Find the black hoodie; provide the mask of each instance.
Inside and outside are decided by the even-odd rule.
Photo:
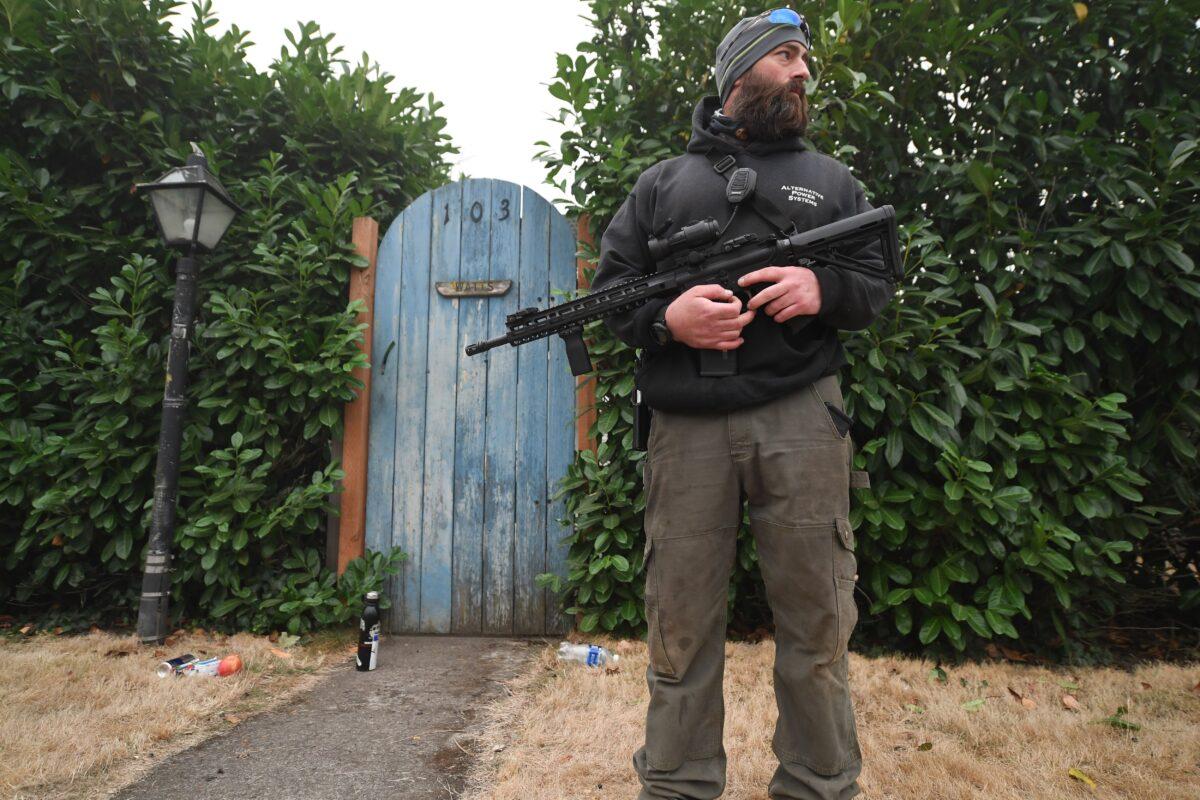
[[[701,99],[694,112],[692,135],[684,155],[661,161],[644,170],[602,236],[599,261],[592,285],[593,291],[653,272],[656,267],[647,249],[647,239],[669,219],[674,222],[661,236],[665,238],[691,222],[711,217],[724,227],[733,209],[725,197],[726,178],[715,171],[705,151],[736,154],[739,164],[757,172],[757,188],[804,231],[872,209],[847,167],[830,157],[806,148],[800,137],[743,143],[709,128],[710,119],[720,104],[717,95]],[[699,351],[676,341],[661,347],[651,336],[650,325],[658,311],[675,298],[657,298],[631,311],[607,318],[606,325],[626,344],[642,349],[642,363],[636,378],[644,400],[653,409],[682,412],[723,412],[758,404],[806,386],[847,363],[836,331],[865,329],[890,301],[895,289],[889,281],[856,272],[813,266],[821,290],[821,308],[814,322],[796,335],[761,310],[742,331],[743,343],[737,350],[738,374],[726,377],[699,376]],[[721,241],[746,233],[771,234],[773,229],[749,208],[740,208]],[[877,245],[854,255],[883,264]]]

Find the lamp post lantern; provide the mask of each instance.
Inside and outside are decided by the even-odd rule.
[[[183,251],[176,264],[176,281],[156,469],[150,539],[145,562],[136,633],[143,643],[161,643],[166,636],[170,582],[171,549],[174,531],[183,418],[186,405],[187,366],[190,336],[196,301],[197,250],[213,251],[240,208],[207,168],[207,160],[194,142],[185,166],[171,169],[156,182],[136,185],[134,190],[148,193],[164,243]]]

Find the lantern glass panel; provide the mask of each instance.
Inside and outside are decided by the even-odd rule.
[[[164,239],[170,245],[186,245],[193,240],[197,212],[200,206],[200,199],[205,190],[201,187],[182,187],[176,188],[161,188],[150,193],[156,216],[162,229]],[[172,171],[161,179],[160,183],[174,183],[184,181],[187,177],[180,171]]]
[[[204,200],[198,238],[198,243],[209,251],[213,250],[233,220],[236,211],[213,192],[209,191]]]

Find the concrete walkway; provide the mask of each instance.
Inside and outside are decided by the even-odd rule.
[[[379,668],[369,673],[356,672],[351,659],[308,693],[298,696],[286,707],[254,717],[192,749],[173,755],[138,782],[115,795],[122,800],[161,800],[165,798],[203,798],[207,800],[335,800],[339,798],[449,800],[461,794],[478,707],[504,692],[498,682],[514,676],[551,639],[445,636],[388,636],[381,641]]]

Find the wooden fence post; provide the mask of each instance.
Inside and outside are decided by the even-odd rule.
[[[337,573],[341,575],[350,561],[364,554],[368,436],[369,432],[370,368],[355,368],[352,375],[364,384],[357,397],[345,406],[342,450],[344,474],[339,532]],[[369,217],[354,218],[352,240],[357,253],[368,261],[365,269],[352,269],[349,290],[349,300],[362,300],[365,307],[356,317],[356,322],[368,324],[359,348],[370,362],[372,351],[372,335],[375,283],[375,272],[379,239],[377,222]]]
[[[595,377],[590,375],[577,377],[577,398],[576,402],[577,420],[577,438],[576,447],[577,451],[587,449],[596,450],[596,442],[587,435],[596,418],[595,399]],[[589,215],[585,213],[579,216],[577,222],[577,236],[580,241],[594,246],[594,241],[589,228]],[[590,263],[582,258],[577,258],[577,288],[582,289],[590,288],[584,273],[584,265]]]

